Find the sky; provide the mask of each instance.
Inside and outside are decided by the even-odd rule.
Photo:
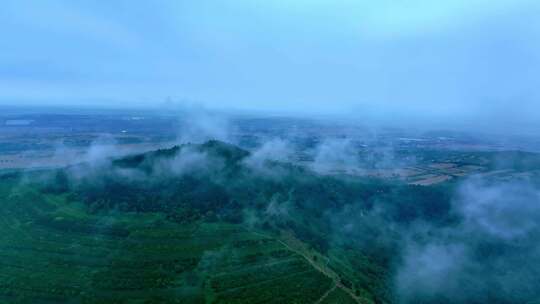
[[[178,103],[195,103],[210,107],[279,112],[340,114],[361,117],[427,119],[435,122],[456,119],[507,125],[533,125],[540,120],[540,0],[274,0],[171,0],[139,1],[3,0],[0,14],[0,103],[94,105],[162,105],[166,99]]]

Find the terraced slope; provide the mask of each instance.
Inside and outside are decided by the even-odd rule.
[[[352,298],[336,289],[332,289],[333,281],[313,267],[305,258],[289,249],[276,239],[248,231],[241,226],[232,224],[195,222],[188,224],[173,223],[157,212],[140,214],[113,212],[105,214],[89,214],[82,204],[73,201],[62,195],[43,195],[28,187],[10,185],[4,181],[0,186],[0,303],[292,303],[341,303],[342,299],[351,302]]]

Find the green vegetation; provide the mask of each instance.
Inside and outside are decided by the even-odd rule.
[[[242,226],[232,224],[195,222],[188,224],[181,224],[169,221],[160,213],[121,213],[117,212],[89,214],[81,203],[66,200],[66,195],[47,194],[41,195],[30,187],[9,185],[15,181],[4,178],[1,189],[0,230],[0,252],[1,258],[0,303],[50,303],[66,302],[99,303],[127,303],[144,301],[159,303],[234,303],[248,299],[253,303],[286,301],[292,303],[307,303],[318,298],[331,283],[329,279],[315,270],[300,256],[292,252],[275,240],[245,230]]]
[[[341,289],[337,288],[328,294],[328,296],[320,303],[325,304],[352,304],[356,303],[348,294]]]
[[[398,254],[399,231],[421,219],[437,225],[451,225],[457,221],[450,204],[455,183],[424,187],[371,179],[320,176],[295,165],[266,161],[260,166],[248,166],[250,153],[215,140],[202,145],[186,145],[95,164],[84,164],[53,171],[11,172],[0,175],[0,302],[15,303],[264,303],[391,303],[395,297],[391,288],[392,270]]]
[[[53,172],[43,171],[24,175],[17,173],[3,174],[0,184],[0,264],[0,303],[49,303],[68,302],[91,303],[281,303],[312,303],[322,296],[332,285],[332,280],[314,268],[300,255],[290,250],[275,237],[258,233],[242,224],[242,209],[238,202],[230,202],[227,192],[205,175],[194,174],[177,178],[168,175],[148,185],[138,180],[126,182],[104,170],[109,168],[98,169],[100,177],[87,177],[75,184],[70,172],[73,168]],[[138,156],[114,162],[113,168],[133,166],[145,169]],[[163,157],[174,150],[156,151],[157,158]],[[230,159],[234,159],[233,155],[224,154]]]

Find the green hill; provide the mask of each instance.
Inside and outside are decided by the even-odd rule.
[[[211,141],[201,145],[186,145],[92,164],[88,163],[57,170],[6,174],[0,178],[0,278],[0,302],[11,303],[167,303],[393,303],[390,281],[394,248],[391,241],[384,243],[377,241],[382,232],[375,223],[359,221],[357,230],[347,232],[335,229],[339,215],[354,207],[357,213],[368,212],[382,201],[395,201],[388,216],[405,225],[414,218],[428,218],[435,221],[447,221],[448,202],[426,203],[436,195],[444,198],[445,189],[392,184],[379,181],[320,176],[304,168],[290,164],[263,160],[262,165],[252,166],[250,153],[227,143]],[[365,232],[364,237],[353,237],[359,231]]]

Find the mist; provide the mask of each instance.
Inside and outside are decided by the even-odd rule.
[[[405,1],[319,0],[235,1],[217,0],[140,2],[126,1],[105,2],[52,0],[47,2],[6,0],[0,11],[0,133],[1,174],[10,208],[49,195],[49,208],[42,213],[6,212],[6,217],[17,216],[31,224],[53,215],[51,228],[71,215],[73,224],[86,216],[99,219],[89,231],[113,229],[123,215],[160,214],[147,220],[158,226],[166,222],[172,225],[225,224],[244,233],[263,234],[276,242],[274,250],[293,238],[308,249],[299,256],[309,269],[321,272],[311,259],[326,257],[325,267],[340,274],[331,279],[335,288],[375,303],[537,303],[540,295],[540,157],[533,152],[540,152],[540,2],[533,0],[409,0]],[[177,277],[193,282],[180,289],[192,295],[207,282],[203,274],[218,271],[217,265],[241,251],[229,245],[205,250],[190,271]],[[85,114],[49,125],[48,113]],[[31,120],[43,114],[39,125]]]
[[[0,102],[5,105],[25,104],[35,106],[53,105],[158,108],[169,99],[185,105],[195,102],[211,108],[308,116],[327,115],[379,124],[460,127],[507,133],[533,132],[538,127],[540,96],[537,85],[540,57],[538,2],[530,0],[508,1],[440,1],[414,0],[399,4],[388,1],[372,3],[364,1],[277,1],[255,4],[245,1],[199,1],[195,3],[162,0],[159,5],[135,4],[126,2],[110,3],[73,2],[58,0],[46,4],[33,0],[30,5],[8,0],[1,14],[1,33],[5,41],[0,61]]]
[[[399,292],[405,303],[415,303],[446,299],[447,302],[479,303],[494,302],[523,303],[538,300],[539,292],[536,283],[540,275],[538,238],[539,236],[538,223],[540,212],[540,188],[528,182],[518,182],[514,181],[492,184],[477,178],[473,178],[464,182],[459,188],[453,204],[462,221],[456,226],[442,228],[428,227],[421,234],[407,240],[405,247],[403,264],[398,270],[396,279]]]
[[[354,174],[370,170],[375,172],[422,164],[422,159],[402,160],[399,149],[391,144],[378,144],[377,132],[362,135],[366,140],[330,133],[318,135],[318,140],[301,149],[302,124],[289,134],[275,136],[268,132],[245,150],[236,146],[241,142],[242,134],[234,117],[202,109],[182,110],[174,142],[165,149],[145,153],[120,151],[113,137],[98,137],[83,151],[75,155],[63,145],[57,145],[56,158],[76,158],[79,162],[64,168],[38,173],[38,180],[32,170],[22,182],[53,193],[69,192],[82,202],[88,212],[103,217],[98,226],[103,230],[112,229],[122,212],[163,212],[165,219],[181,223],[203,219],[229,222],[251,229],[290,229],[321,253],[326,253],[334,246],[346,248],[384,269],[384,279],[368,286],[376,291],[389,289],[388,294],[380,297],[398,303],[522,303],[537,299],[540,294],[535,282],[540,279],[540,248],[538,244],[540,233],[540,185],[533,174],[511,174],[501,179],[484,174],[471,174],[444,184],[429,186],[416,186],[398,180]],[[535,170],[536,164],[517,154],[495,154],[492,170],[499,172],[514,168]],[[226,248],[208,252],[198,265],[207,270]],[[299,151],[306,154],[309,161],[297,161]]]

